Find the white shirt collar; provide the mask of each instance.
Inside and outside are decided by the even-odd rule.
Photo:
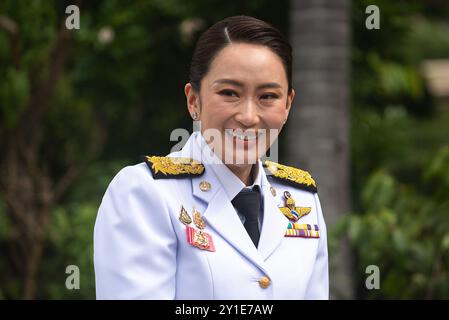
[[[244,188],[252,188],[257,185],[262,189],[262,180],[261,176],[263,171],[259,159],[256,165],[258,166],[258,172],[253,184],[250,186],[246,186],[222,161],[211,149],[203,137],[199,132],[197,135],[196,143],[201,150],[201,161],[207,169],[211,169],[222,186],[230,201]]]

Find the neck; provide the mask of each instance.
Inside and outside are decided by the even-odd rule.
[[[255,171],[256,170],[257,170],[257,165],[250,165],[240,166],[229,164],[225,165],[246,185],[244,186],[249,186],[253,184],[257,173],[257,171],[254,172],[254,175],[253,172],[253,167]]]

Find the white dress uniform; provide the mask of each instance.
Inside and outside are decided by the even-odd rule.
[[[245,186],[218,158],[207,145],[200,132],[194,132],[181,151],[173,153],[166,157],[148,157],[148,161],[122,169],[111,182],[104,196],[98,212],[94,233],[94,257],[97,299],[258,299],[328,299],[328,261],[326,228],[319,200],[313,180],[305,171],[268,162],[264,165],[259,161],[259,168],[255,183],[260,186],[263,212],[260,218],[260,239],[257,248],[253,243],[231,201]],[[193,171],[178,166],[170,167],[170,159],[195,158],[200,164],[193,164]],[[197,224],[194,213],[198,214],[203,225]],[[200,233],[206,238],[205,243],[197,240]]]

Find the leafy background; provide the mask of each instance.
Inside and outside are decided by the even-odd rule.
[[[284,0],[273,3],[269,1],[191,1],[169,0],[130,1],[126,4],[117,0],[80,2],[82,27],[61,40],[63,50],[52,51],[60,35],[68,1],[2,0],[0,6],[0,63],[0,146],[3,151],[0,164],[6,165],[19,145],[30,151],[33,163],[38,164],[40,179],[57,185],[58,180],[70,182],[61,195],[50,202],[45,232],[28,241],[10,211],[10,204],[20,192],[9,193],[9,171],[2,171],[0,201],[0,299],[36,298],[43,299],[94,299],[95,295],[92,253],[92,232],[98,207],[107,185],[118,170],[124,166],[137,163],[139,154],[165,154],[169,152],[168,136],[173,127],[191,129],[182,88],[187,81],[189,64],[195,40],[206,27],[227,16],[244,13],[269,21],[288,35],[289,2]],[[351,130],[352,212],[330,229],[330,255],[337,238],[346,236],[352,249],[357,299],[425,298],[449,298],[449,102],[431,95],[421,72],[421,63],[426,59],[449,59],[449,7],[445,1],[361,1],[352,2],[352,29]],[[42,255],[30,289],[25,289],[24,271],[29,263],[26,255],[14,259],[15,245],[24,243],[30,246],[41,237],[43,242]],[[366,290],[365,285],[365,267],[371,264],[381,266],[381,290]],[[365,28],[365,7],[375,3],[381,10],[381,30],[370,31]],[[65,268],[74,263],[81,271],[80,290],[67,290]],[[51,87],[43,111],[34,104],[40,91]],[[53,84],[49,80],[58,58],[65,59],[64,67]],[[17,33],[6,31],[4,16],[15,22]],[[67,181],[65,174],[72,169],[77,173]],[[19,157],[14,161],[26,165],[24,159]],[[284,154],[288,152],[287,146],[281,146]]]

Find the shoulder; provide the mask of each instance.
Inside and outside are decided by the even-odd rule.
[[[136,191],[143,188],[148,190],[152,186],[156,188],[166,185],[172,179],[179,179],[188,177],[201,176],[205,170],[204,165],[197,161],[189,158],[156,156],[141,156],[143,162],[131,166],[127,166],[121,169],[114,177],[108,186],[108,190],[125,191]]]
[[[293,187],[299,189],[307,191],[314,193],[317,193],[317,186],[315,182],[310,173],[304,170],[297,168],[280,164],[275,162],[270,161],[266,160],[263,164],[268,179],[275,181],[281,184],[285,184]]]
[[[100,212],[104,212],[102,215],[111,216],[111,212],[116,212],[116,215],[128,219],[138,217],[139,213],[150,212],[159,216],[164,215],[166,204],[171,202],[174,189],[183,191],[183,186],[188,184],[179,184],[180,181],[169,179],[159,179],[160,175],[169,175],[174,173],[169,169],[172,167],[159,163],[153,158],[149,157],[154,161],[154,167],[149,160],[137,164],[124,167],[116,174],[109,184],[101,202],[100,208]],[[148,208],[154,209],[149,211]]]
[[[139,195],[144,194],[144,190],[150,188],[154,185],[154,181],[147,167],[144,163],[139,163],[137,164],[124,167],[117,173],[110,182],[103,198],[103,202],[107,200],[114,201],[117,199],[126,198],[131,194]]]

